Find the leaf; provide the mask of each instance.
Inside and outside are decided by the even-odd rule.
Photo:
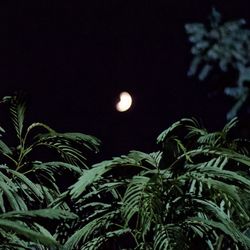
[[[234,118],[227,123],[224,127],[222,131],[223,133],[227,134],[230,130],[236,126],[238,122],[238,118],[236,117]]]
[[[51,128],[46,124],[39,122],[35,122],[37,123],[32,123],[27,129],[26,136],[26,138],[28,134],[35,128],[42,128],[46,130],[51,134],[55,134],[57,132]]]
[[[87,169],[87,165],[85,163],[86,158],[83,156],[82,152],[69,141],[63,137],[55,135],[44,135],[39,137],[41,137],[41,138],[33,144],[32,143],[31,149],[33,149],[39,146],[44,146],[48,148],[53,149],[61,156],[61,158],[74,165],[80,164],[86,167]]]
[[[237,243],[239,242],[243,245],[245,249],[248,249],[250,246],[250,239],[241,233],[236,227],[233,223],[225,219],[221,219],[221,222],[218,222],[210,219],[206,219],[198,217],[192,217],[187,220],[188,224],[198,224],[202,227],[209,229],[213,229],[222,231],[225,235],[229,236],[233,241]]]
[[[54,161],[52,162],[39,162],[41,163],[35,162],[33,164],[33,168],[31,169],[35,172],[43,171],[48,172],[52,174],[61,172],[64,170],[69,170],[78,174],[82,174],[83,172],[83,170],[77,166],[76,166],[72,164],[67,163],[60,161]]]
[[[6,176],[2,175],[4,174],[0,172],[0,189],[6,197],[12,209],[17,210],[24,210],[27,208],[25,204],[21,198],[19,196],[16,189],[17,189],[16,185]]]
[[[0,228],[13,232],[17,234],[25,237],[33,242],[38,242],[43,244],[47,246],[54,246],[58,245],[58,244],[55,239],[47,236],[42,233],[37,232],[18,222],[17,221],[13,222],[9,220],[4,219],[0,219]]]
[[[128,229],[120,229],[112,231],[106,233],[105,235],[93,238],[93,239],[85,243],[81,248],[81,250],[97,250],[101,248],[105,242],[106,242],[113,238],[118,238],[118,242],[119,241],[119,237],[124,234],[128,233],[131,231]]]
[[[211,71],[213,67],[211,65],[207,64],[206,63],[200,72],[198,76],[199,80],[201,80],[201,81],[205,79],[208,75],[210,71]]]
[[[100,140],[93,136],[88,135],[81,133],[77,133],[73,132],[69,133],[69,132],[67,133],[57,134],[65,138],[79,143],[83,143],[88,149],[92,151],[93,149],[95,152],[99,152]]]
[[[183,235],[182,228],[178,225],[172,224],[160,225],[162,224],[157,224],[155,228],[155,232],[154,239],[153,244],[154,242],[154,248],[152,249],[163,250],[182,249],[186,249],[185,239]]]
[[[1,153],[9,155],[13,155],[13,153],[11,149],[1,140],[0,141],[0,149]]]
[[[194,121],[192,119],[185,118],[181,119],[181,120],[174,123],[167,129],[162,132],[157,138],[157,144],[159,144],[165,141],[167,137],[173,136],[172,135],[172,133],[176,131],[179,128],[184,127],[186,124],[191,123],[189,124],[194,124]]]
[[[9,103],[10,107],[10,111],[12,120],[17,134],[17,136],[21,141],[22,135],[24,119],[24,116],[26,109],[25,103],[23,99],[24,99],[21,93],[13,96],[7,96],[3,98],[3,102],[8,103]]]
[[[0,218],[5,219],[14,220],[18,219],[19,220],[23,220],[39,218],[43,218],[53,220],[75,219],[79,217],[78,216],[71,212],[65,210],[52,208],[47,208],[49,209],[44,209],[25,211],[17,211],[7,212],[3,214],[0,214]]]
[[[161,192],[157,180],[158,177],[149,178],[144,176],[134,176],[126,191],[122,200],[121,212],[125,222],[126,227],[135,215],[137,219],[137,229],[140,233],[140,235],[144,238],[151,229],[152,224],[160,221],[160,217],[159,214],[162,207]]]
[[[86,189],[86,187],[92,184],[101,178],[103,174],[110,170],[109,168],[104,165],[99,165],[101,166],[96,166],[91,169],[85,170],[82,175],[77,182],[70,187],[70,194],[73,200],[79,197]]]
[[[90,237],[94,232],[98,231],[103,227],[108,228],[109,224],[110,224],[112,219],[115,214],[115,212],[108,212],[102,216],[95,219],[91,221],[75,232],[67,241],[64,245],[64,248],[68,250],[73,250],[75,246],[77,246],[81,241],[83,245],[85,243],[86,243]]]
[[[35,184],[23,174],[14,170],[8,169],[8,172],[12,173],[12,174],[18,178],[18,180],[20,180],[22,184],[24,184],[29,188],[30,192],[34,194],[38,199],[43,199],[43,195],[37,187],[36,184]]]

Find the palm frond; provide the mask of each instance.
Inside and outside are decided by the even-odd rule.
[[[192,125],[196,127],[197,125],[197,121],[194,119],[184,118],[174,123],[168,128],[161,133],[157,138],[157,143],[159,144],[163,143],[166,139],[172,136],[176,133],[177,130],[183,128],[183,127]]]
[[[48,132],[52,134],[57,132],[46,124],[39,122],[35,122],[28,126],[25,137],[27,138],[27,137],[32,130],[36,128],[40,128],[44,129]]]
[[[30,242],[24,241],[26,240],[19,238],[17,234],[15,234],[11,231],[7,231],[1,228],[0,229],[0,237],[1,241],[0,245],[0,249],[11,250],[21,250],[25,249],[30,250],[29,243]]]
[[[234,223],[225,219],[221,219],[221,221],[216,221],[209,219],[198,217],[192,217],[187,220],[186,223],[190,225],[196,225],[198,224],[205,232],[208,231],[214,230],[218,231],[222,233],[226,236],[232,239],[233,242],[237,244],[238,247],[242,247],[244,249],[249,249],[250,247],[250,242],[249,238],[242,233],[237,228]]]
[[[11,173],[13,177],[17,177],[16,178],[15,182],[16,181],[20,183],[20,188],[24,191],[26,189],[28,189],[31,194],[34,194],[37,199],[43,199],[43,195],[37,187],[38,186],[23,174],[17,171],[10,169],[8,169],[7,172]]]
[[[186,249],[186,241],[185,237],[183,233],[183,229],[179,226],[174,224],[169,224],[165,225],[159,224],[155,226],[154,244],[153,249],[161,250]]]
[[[18,188],[16,184],[8,177],[1,172],[0,173],[0,188],[1,194],[5,195],[5,199],[6,198],[8,202],[10,207],[15,210],[26,210],[27,208],[26,204],[18,193]],[[3,203],[1,207],[3,210],[4,213],[6,209]]]
[[[49,208],[47,209],[32,210],[26,211],[13,211],[0,214],[0,219],[17,220],[17,219],[21,221],[32,220],[36,219],[37,218],[44,218],[52,220],[63,220],[67,219],[69,220],[79,218],[75,214],[66,210],[51,208]]]
[[[70,187],[70,194],[73,199],[75,199],[81,196],[81,194],[85,191],[87,186],[94,183],[95,182],[101,178],[102,178],[103,174],[110,170],[109,168],[108,168],[104,165],[99,165],[101,166],[96,166],[90,169],[84,171],[83,175],[81,176],[77,182]]]
[[[104,247],[108,240],[108,233],[117,228],[127,229],[133,239],[130,244],[131,249],[190,249],[198,242],[201,249],[215,250],[223,243],[225,247],[228,242],[237,249],[248,249],[249,240],[245,236],[240,240],[250,215],[244,200],[250,195],[250,179],[247,174],[250,164],[250,158],[231,146],[227,134],[235,124],[236,120],[226,125],[223,131],[208,132],[200,126],[195,119],[184,119],[172,125],[159,136],[157,140],[164,147],[158,152],[148,154],[138,151],[132,151],[126,156],[116,157],[109,161],[102,162],[83,172],[77,183],[71,186],[67,194],[75,201],[78,208],[82,224],[74,224],[72,227],[75,231],[65,244],[66,248],[73,249],[78,245],[82,244],[82,249],[96,249]],[[122,167],[126,173],[119,176],[119,171]],[[116,213],[116,217],[108,218],[112,212]],[[241,167],[241,171],[234,170],[239,166]],[[127,174],[132,169],[131,173]]]
[[[83,167],[87,167],[86,163],[85,165],[86,158],[85,158],[80,150],[73,146],[71,144],[67,139],[66,141],[63,137],[59,137],[56,135],[52,135],[54,136],[48,135],[50,136],[44,136],[41,138],[31,146],[31,150],[39,146],[44,146],[51,149],[55,150],[59,155],[62,159],[69,163],[78,165],[79,164],[85,166]]]
[[[68,170],[74,173],[78,174],[82,174],[83,172],[83,170],[79,167],[75,165],[67,163],[60,161],[55,161],[51,162],[33,162],[32,165],[32,172],[38,173],[39,175],[39,172],[46,172],[52,175],[60,173],[66,171],[64,170]]]
[[[65,161],[74,165],[81,165],[88,169],[86,162],[86,158],[83,154],[81,148],[86,148],[92,151],[98,152],[98,147],[100,143],[99,140],[94,137],[79,133],[63,133],[52,132],[45,134],[39,134],[35,142],[28,148],[28,152],[38,147],[43,146],[55,150],[61,157]]]
[[[75,232],[67,241],[64,245],[64,248],[69,250],[73,250],[75,246],[77,246],[82,241],[81,245],[85,243],[93,237],[93,233],[96,233],[96,231],[101,232],[101,230],[106,229],[112,224],[113,224],[112,221],[117,212],[116,211],[112,211],[105,214],[91,221]]]
[[[0,219],[0,228],[4,229],[4,230],[12,232],[20,236],[24,237],[32,242],[38,242],[47,246],[57,246],[58,244],[54,238],[50,237],[47,236],[49,235],[45,235],[42,233],[33,229],[32,229],[23,223],[18,222],[16,221],[14,222],[10,220],[4,219]]]
[[[119,237],[126,234],[130,232],[130,230],[128,229],[119,229],[117,230],[111,231],[101,236],[94,238],[91,240],[85,243],[80,249],[83,250],[97,250],[102,248],[109,244],[106,243],[111,240],[116,241],[116,240],[119,241]]]
[[[0,141],[0,152],[5,155],[13,155],[13,153],[11,149],[9,148],[7,144],[5,144],[1,139]]]
[[[210,132],[212,133],[207,133],[203,135],[200,136],[197,141],[199,144],[208,145],[215,147],[215,146],[219,145],[222,139],[223,134],[221,133],[223,132]]]
[[[133,216],[138,213],[139,213],[141,207],[144,199],[145,191],[148,185],[149,185],[150,179],[149,177],[141,176],[135,176],[132,180],[125,193],[123,200],[122,210],[122,214],[125,220],[125,224],[128,224]]]
[[[228,134],[229,131],[236,126],[238,122],[238,118],[236,117],[232,119],[224,126],[224,128],[222,130],[223,133]]]
[[[125,226],[131,225],[132,221],[136,219],[136,223],[135,228],[141,233],[137,236],[145,239],[146,235],[152,230],[153,225],[157,223],[161,223],[162,219],[159,215],[160,211],[163,209],[161,197],[163,193],[161,180],[155,173],[151,178],[144,176],[135,176],[131,181],[126,191],[122,200],[121,214],[124,219]]]
[[[62,137],[80,144],[85,146],[86,147],[90,150],[96,152],[96,153],[99,152],[100,140],[93,136],[87,135],[82,133],[70,132],[72,133],[67,132],[69,133],[63,133],[58,135],[62,136]]]
[[[85,170],[84,170],[82,175],[76,183],[70,187],[70,194],[73,199],[80,197],[80,196],[86,189],[86,187],[94,183],[102,178],[107,173],[113,169],[118,167],[121,166],[124,168],[125,166],[133,168],[136,168],[148,170],[149,168],[141,164],[143,160],[144,161],[151,164],[154,164],[156,160],[151,156],[141,152],[137,151],[131,151],[127,156],[115,157],[111,160],[104,161],[100,163],[93,165],[91,169]]]
[[[8,103],[11,115],[12,120],[17,134],[17,138],[18,137],[20,141],[22,137],[24,119],[24,115],[26,110],[26,106],[22,95],[20,94],[16,94],[18,95],[11,96],[7,96],[3,98],[3,102]]]

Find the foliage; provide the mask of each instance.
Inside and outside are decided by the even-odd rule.
[[[80,218],[74,222],[63,226],[67,229],[61,242],[66,249],[191,249],[242,249],[250,249],[250,240],[246,234],[249,221],[249,213],[248,204],[250,189],[250,179],[248,175],[250,163],[250,159],[247,155],[247,142],[239,139],[234,139],[230,133],[231,129],[236,125],[236,119],[232,120],[220,131],[210,133],[199,125],[195,119],[182,119],[161,133],[157,139],[157,143],[162,147],[160,151],[149,154],[137,151],[132,151],[126,156],[117,157],[112,160],[93,165],[89,170],[85,171],[76,183],[71,186],[57,202],[58,204],[68,197],[75,203],[75,212]],[[64,227],[60,226],[59,231]]]
[[[24,123],[25,106],[19,96],[4,98],[3,102],[9,105],[19,145],[12,147],[3,142],[5,130],[1,128],[1,137],[0,144],[1,160],[6,163],[0,166],[0,249],[65,249],[69,250],[84,249],[191,249],[250,249],[249,226],[250,183],[249,172],[250,162],[248,141],[232,137],[231,130],[238,124],[236,119],[231,120],[221,131],[209,132],[194,119],[183,119],[176,122],[158,136],[157,140],[160,150],[149,154],[138,151],[132,151],[128,154],[95,164],[89,168],[83,153],[87,150],[98,151],[99,141],[93,137],[78,133],[59,133],[42,123],[34,123],[26,127]],[[61,187],[58,177],[59,173],[76,176],[78,180],[68,187]],[[47,155],[33,153],[44,147],[53,151],[53,161],[48,161]],[[46,133],[41,133],[42,128]]]
[[[53,230],[53,226],[59,223],[54,221],[49,227],[44,225],[47,220],[59,221],[72,220],[78,217],[70,212],[66,203],[56,208],[50,205],[61,193],[62,188],[58,180],[58,176],[63,173],[77,177],[87,168],[86,159],[83,152],[90,151],[98,151],[99,141],[94,137],[79,133],[59,133],[54,130],[44,123],[37,122],[26,126],[25,119],[26,106],[22,95],[16,95],[3,98],[2,103],[8,106],[17,141],[17,146],[13,147],[4,142],[5,131],[1,126],[0,151],[0,158],[3,163],[0,166],[0,249],[49,249],[44,246],[51,246],[51,250],[59,247],[59,244],[54,236],[52,236],[49,230]],[[53,161],[47,161],[50,149],[53,153]]]
[[[69,220],[77,218],[74,214],[65,210],[57,209],[39,209],[41,210],[19,211],[13,211],[0,214],[0,238],[1,240],[0,249],[30,249],[30,247],[37,247],[34,249],[47,249],[46,246],[50,247],[50,249],[56,249],[59,247],[59,243],[56,240],[51,234],[39,221],[39,219],[54,220]]]
[[[232,68],[237,71],[238,75],[237,84],[232,87],[229,86],[224,89],[225,94],[234,98],[236,102],[232,109],[227,113],[227,117],[229,120],[236,116],[237,113],[247,99],[249,92],[250,70],[250,30],[244,27],[246,23],[244,19],[222,23],[220,14],[214,9],[213,9],[209,25],[205,25],[201,23],[196,23],[188,24],[185,26],[187,34],[189,35],[189,40],[193,45],[191,51],[193,57],[188,74],[191,76],[199,72],[198,77],[200,80],[204,80],[215,66],[219,66],[220,70],[225,72]]]

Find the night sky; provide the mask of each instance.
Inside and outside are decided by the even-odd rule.
[[[126,0],[56,1],[21,1],[2,1],[0,11],[1,34],[0,75],[1,85],[0,92],[1,96],[9,95],[18,89],[27,92],[29,96],[29,120],[46,122],[55,129],[63,132],[76,131],[97,136],[103,141],[102,151],[103,159],[126,153],[131,149],[150,151],[155,149],[155,139],[161,131],[180,118],[195,116],[211,129],[220,128],[226,122],[225,115],[233,101],[224,96],[218,85],[217,92],[213,92],[215,84],[220,84],[220,79],[215,77],[206,82],[200,82],[194,78],[187,78],[188,65],[191,59],[190,46],[184,27],[185,23],[205,21],[214,5],[226,20],[244,18],[250,23],[249,1],[212,1],[178,0],[130,1]],[[119,93],[124,90],[130,92],[134,99],[134,105],[128,112],[119,113],[114,109]],[[4,123],[5,117],[1,117],[1,124]]]

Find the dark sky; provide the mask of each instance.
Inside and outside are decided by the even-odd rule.
[[[0,64],[1,96],[12,94],[16,90],[25,90],[30,95],[30,118],[34,121],[42,121],[61,131],[76,131],[95,135],[103,141],[102,151],[105,158],[125,153],[132,149],[150,151],[154,149],[155,139],[158,134],[179,118],[195,116],[203,121],[208,127],[215,128],[224,124],[226,112],[231,102],[220,93],[211,99],[208,95],[208,84],[199,82],[195,79],[189,79],[186,74],[191,57],[189,52],[190,48],[184,29],[184,24],[189,22],[206,21],[212,6],[216,7],[226,19],[245,18],[250,21],[248,1],[219,1],[173,0],[131,1],[127,0],[51,1],[32,1],[20,0],[15,2],[11,1],[2,1],[0,10],[1,22],[1,44]],[[118,113],[114,107],[118,94],[124,90],[130,92],[134,98],[133,108],[128,113]]]

